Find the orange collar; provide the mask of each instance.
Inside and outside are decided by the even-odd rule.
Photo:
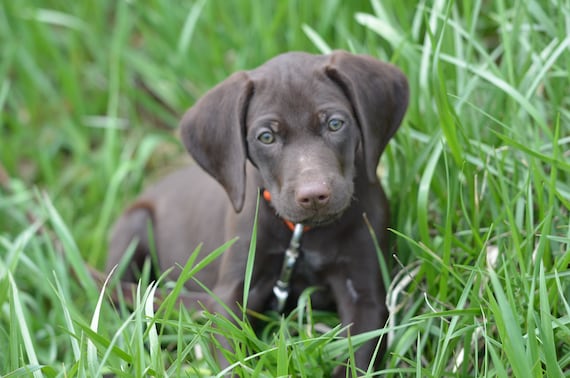
[[[271,195],[269,191],[265,189],[262,189],[262,195],[265,200],[269,205],[271,202]],[[285,219],[282,219],[284,223],[291,232],[293,232],[295,228],[295,224],[289,220]],[[312,228],[309,226],[305,226],[304,225],[303,229],[304,233]]]

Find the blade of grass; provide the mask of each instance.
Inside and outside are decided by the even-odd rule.
[[[91,319],[90,328],[94,333],[98,332],[99,321],[101,316],[101,308],[105,291],[109,281],[115,269],[114,267],[107,277],[103,285],[94,310]],[[88,338],[87,343],[87,366],[93,376],[101,376],[97,373],[100,368],[96,347],[92,340]]]
[[[260,198],[260,193],[258,193],[256,204],[256,211],[255,211],[253,227],[251,235],[251,240],[249,248],[247,261],[246,266],[244,284],[243,290],[242,315],[242,319],[245,320],[247,315],[246,313],[249,294],[253,272],[255,257],[257,238],[257,233],[258,217]]]
[[[317,32],[308,25],[302,24],[302,29],[305,34],[309,39],[322,54],[329,54],[332,50],[331,48]]]
[[[29,363],[31,366],[33,376],[39,378],[43,376],[42,372],[33,367],[40,366],[30,331],[24,313],[19,291],[15,282],[12,274],[8,272],[8,279],[10,284],[11,290],[10,300],[11,304],[10,309],[10,315],[14,325],[16,325],[23,343],[24,349],[28,358]],[[11,337],[12,347],[14,351],[20,350],[17,341],[20,337]]]
[[[196,28],[197,22],[201,14],[203,8],[207,0],[200,0],[195,2],[192,6],[190,11],[187,17],[178,40],[177,49],[177,53],[179,58],[186,58],[189,47]]]
[[[431,240],[429,229],[429,219],[428,215],[429,211],[429,203],[428,199],[430,194],[431,182],[433,180],[437,164],[443,151],[443,144],[436,135],[432,140],[432,146],[433,148],[431,154],[428,159],[427,165],[421,177],[418,190],[417,207],[418,224],[420,237],[423,243],[430,245],[429,241]]]
[[[288,365],[289,365],[288,360],[289,360],[288,355],[287,345],[288,337],[286,330],[286,326],[284,322],[281,322],[278,337],[276,341],[277,349],[277,353],[276,370],[277,376],[287,376],[289,372]]]
[[[58,238],[62,243],[65,254],[65,258],[69,261],[73,269],[74,273],[78,275],[78,280],[84,288],[87,293],[95,292],[96,288],[94,282],[87,271],[86,267],[74,238],[69,228],[65,223],[56,209],[47,193],[42,193],[41,198],[41,202],[47,211],[48,218]]]
[[[162,350],[160,340],[157,329],[156,329],[154,308],[155,292],[157,288],[156,282],[155,283],[150,285],[150,286],[145,294],[143,305],[144,305],[144,313],[147,319],[147,328],[146,332],[148,335],[148,340],[150,355],[150,364],[155,372],[164,372]]]
[[[563,377],[564,375],[558,362],[557,355],[557,350],[553,330],[553,321],[551,311],[551,306],[548,299],[547,285],[545,275],[544,265],[541,260],[539,264],[539,294],[540,320],[539,331],[541,342],[541,346],[544,351],[544,362],[546,366],[546,377]]]
[[[431,64],[433,72],[432,79],[434,81],[433,86],[435,93],[435,97],[441,128],[456,164],[460,165],[463,160],[463,154],[461,146],[457,137],[457,130],[460,123],[458,118],[454,110],[449,102],[447,86],[440,61],[441,50],[446,28],[441,28],[437,38],[429,28],[428,31],[431,41],[431,45],[435,46],[433,51]],[[442,22],[445,24],[449,21],[449,14],[451,10],[452,2],[448,2]],[[435,19],[431,20],[435,23]]]
[[[72,317],[69,310],[70,306],[67,302],[64,292],[57,275],[54,272],[54,278],[57,290],[56,289],[56,293],[61,303],[61,307],[64,315],[65,320],[66,330],[69,334],[69,338],[73,353],[74,359],[77,362],[81,357],[81,352],[79,343],[76,337],[75,327],[74,329]]]
[[[513,311],[516,307],[513,303],[509,302],[497,275],[494,270],[489,270],[489,275],[493,291],[489,293],[490,301],[490,308],[494,316],[502,343],[502,347],[513,370],[514,375],[518,377],[525,377],[534,370],[532,366],[533,361],[529,361],[524,349],[525,341],[524,341],[518,319]]]

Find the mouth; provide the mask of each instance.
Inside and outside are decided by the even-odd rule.
[[[331,213],[321,213],[317,212],[308,216],[305,214],[297,214],[299,215],[289,217],[283,216],[282,217],[294,223],[300,223],[304,225],[304,226],[315,227],[325,226],[335,222],[343,215],[343,211],[339,212]]]

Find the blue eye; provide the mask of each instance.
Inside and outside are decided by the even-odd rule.
[[[331,118],[328,122],[328,129],[331,131],[336,131],[340,130],[343,126],[345,122],[342,119],[338,118]]]
[[[259,134],[257,138],[261,143],[266,144],[272,144],[275,140],[275,138],[274,134],[268,131],[265,131],[260,134]]]

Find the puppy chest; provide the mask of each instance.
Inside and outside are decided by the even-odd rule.
[[[320,309],[326,309],[330,308],[333,302],[333,298],[331,292],[327,286],[327,272],[328,260],[324,254],[320,251],[302,249],[293,271],[291,279],[292,294],[296,298],[300,295],[308,288],[315,288],[317,291],[311,296],[313,307]]]

